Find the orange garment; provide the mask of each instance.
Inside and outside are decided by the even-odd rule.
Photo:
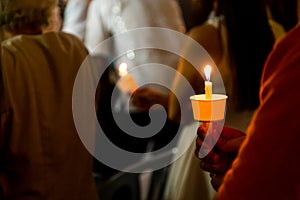
[[[252,121],[248,129],[247,138],[243,144],[238,156],[233,164],[232,168],[226,175],[223,184],[219,190],[218,199],[225,200],[282,199],[286,199],[291,200],[296,199],[300,199],[300,150],[299,146],[300,136],[299,132],[300,124],[299,116],[300,110],[300,66],[300,25],[299,25],[276,45],[267,61],[262,78],[261,92],[260,96],[261,100],[261,104]]]
[[[37,35],[18,35],[1,43],[2,53],[2,65],[0,69],[0,111],[1,115],[0,144],[0,199],[39,199],[44,200],[48,199],[55,200],[61,199],[84,200],[93,200],[98,199],[92,176],[92,157],[87,151],[81,142],[75,128],[72,113],[72,94],[73,84],[78,70],[87,53],[85,47],[76,37],[63,33],[52,33]]]

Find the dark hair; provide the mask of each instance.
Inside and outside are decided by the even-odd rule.
[[[236,73],[235,88],[235,96],[237,99],[237,109],[255,109],[259,104],[259,96],[260,80],[263,67],[268,55],[273,47],[274,41],[274,36],[269,25],[264,2],[260,0],[251,0],[246,2],[239,0],[218,0],[218,14],[224,15],[225,25],[227,28],[228,36],[228,40],[230,55],[235,67],[232,71]]]
[[[298,21],[297,6],[297,0],[266,0],[266,4],[269,8],[271,13],[274,20],[282,25],[286,31],[288,31],[296,25]]]
[[[204,23],[207,19],[209,15],[209,14],[213,8],[213,0],[202,0],[198,1],[190,0],[178,0],[179,6],[181,7],[183,19],[184,19],[187,31],[188,31],[195,26]]]
[[[48,24],[48,16],[46,10],[33,10],[26,12],[28,11],[20,10],[16,10],[15,9],[14,14],[10,13],[6,14],[6,13],[3,14],[1,18],[1,26],[10,31],[18,30],[22,30],[28,28],[32,28],[34,29],[39,28],[43,26],[47,26]]]
[[[41,0],[43,1],[37,0],[0,0],[0,26],[6,30],[11,31],[17,31],[30,28],[34,29],[38,29],[44,26],[48,26],[48,19],[51,14],[51,9],[57,4],[57,0]]]
[[[58,3],[58,4],[60,11],[60,16],[62,20],[64,20],[64,16],[65,10],[67,4],[66,1],[62,0],[59,0]]]

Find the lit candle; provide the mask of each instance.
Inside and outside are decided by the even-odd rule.
[[[211,73],[212,69],[210,65],[206,65],[204,69],[205,77],[206,77],[205,86],[205,95],[206,99],[211,99],[212,97],[212,82],[210,80]]]
[[[119,74],[121,78],[118,82],[117,85],[119,88],[121,90],[126,93],[131,94],[135,90],[138,88],[137,84],[134,78],[131,74],[128,74],[128,67],[126,63],[121,63],[119,66]]]
[[[119,73],[120,77],[123,77],[128,74],[128,69],[127,71],[128,67],[126,63],[121,63],[119,66]]]

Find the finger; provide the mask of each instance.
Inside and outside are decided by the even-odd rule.
[[[214,123],[207,123],[206,126],[207,129],[205,137],[207,137],[207,139],[205,139],[215,145],[216,141],[217,142],[221,135],[222,131],[222,126],[218,124]]]
[[[213,148],[208,148],[204,146],[204,144],[200,145],[201,141],[199,141],[197,145],[199,145],[196,148],[195,153],[196,157],[203,161],[210,163],[217,163],[219,160],[219,155],[215,153],[212,149]]]
[[[219,139],[215,148],[223,152],[237,152],[239,149],[241,145],[245,139],[245,136],[241,136],[241,137],[231,139],[227,139],[221,138]]]
[[[239,130],[224,126],[221,125],[216,123],[205,123],[206,126],[202,126],[200,130],[199,130],[201,134],[201,131],[205,131],[206,135],[205,135],[217,140],[218,139],[225,139],[223,140],[237,138],[247,135],[246,134]]]
[[[201,158],[208,155],[211,150],[212,152],[213,147],[208,145],[208,144],[209,143],[205,142],[198,137],[196,139],[196,149],[199,151],[201,151],[201,157],[200,155],[196,155],[199,156]]]
[[[216,141],[212,143],[215,144],[219,137],[220,137],[222,130],[223,126],[220,125],[216,123],[208,122],[203,122],[198,128],[197,134],[200,139],[204,140],[206,138],[204,137],[209,137],[210,142],[211,141]]]
[[[217,191],[223,182],[223,181],[225,174],[214,174],[211,179],[211,184],[213,188]]]
[[[216,174],[211,172],[209,174],[210,178],[212,178],[213,180],[214,176],[216,176]]]
[[[148,93],[146,92],[150,89],[146,87],[141,87],[137,89],[136,89],[133,94],[139,95],[143,95],[144,93]]]
[[[200,164],[201,169],[203,169],[205,171],[215,174],[226,173],[228,169],[219,163],[213,164],[207,162],[201,161]]]
[[[201,161],[202,161],[212,164],[217,164],[219,161],[219,155],[214,153],[213,151],[209,151],[211,152],[206,156],[201,159]]]
[[[222,135],[221,136],[226,139],[239,138],[237,137],[245,136],[246,134],[239,130],[224,126],[222,131]]]
[[[196,147],[200,149],[202,146],[203,144],[204,146],[204,142],[201,138],[197,137],[196,140]]]
[[[208,125],[207,127],[206,122],[203,122],[198,128],[197,133],[198,137],[203,140],[204,140],[204,139],[206,135],[208,130]]]

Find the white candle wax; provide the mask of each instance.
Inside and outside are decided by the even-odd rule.
[[[204,71],[207,81],[205,81],[205,95],[206,99],[211,99],[212,97],[212,82],[210,82],[210,77],[212,69],[210,65],[206,65],[204,69]]]
[[[211,99],[212,97],[212,82],[208,81],[205,81],[205,95],[206,99]]]

